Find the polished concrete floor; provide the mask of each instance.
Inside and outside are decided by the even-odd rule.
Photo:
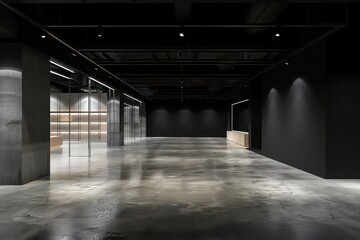
[[[51,170],[50,180],[45,178],[22,186],[0,186],[0,239],[54,239],[58,240],[99,239],[154,239],[158,240],[187,239],[205,240],[242,239],[272,239],[337,240],[360,239],[360,181],[348,181],[325,180],[246,150],[221,138],[150,138],[125,147],[106,149],[104,143],[93,144],[92,158],[78,157],[68,158],[65,149],[52,151]]]

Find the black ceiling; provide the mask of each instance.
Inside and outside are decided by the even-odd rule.
[[[267,2],[245,1],[144,1],[105,1],[110,3],[103,3],[104,1],[27,1],[8,1],[14,7],[32,18],[46,29],[84,55],[152,99],[215,99],[224,98],[231,91],[257,76],[267,69],[272,67],[346,25],[347,21],[346,1],[271,1]],[[98,31],[102,31],[102,37],[97,37]],[[180,32],[186,34],[183,38],[179,36]],[[275,36],[275,32],[280,32],[280,37]]]

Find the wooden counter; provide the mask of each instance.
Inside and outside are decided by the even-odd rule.
[[[63,140],[62,136],[50,136],[50,148],[57,148],[61,147],[62,143],[63,145]]]
[[[243,147],[248,148],[249,146],[249,139],[248,132],[236,131],[227,131],[227,140],[231,141],[238,144]]]

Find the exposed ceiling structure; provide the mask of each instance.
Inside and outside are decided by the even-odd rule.
[[[268,69],[280,64],[302,50],[347,25],[347,6],[344,1],[271,1],[267,2],[249,1],[46,1],[14,1],[9,1],[13,7],[32,18],[50,32],[99,65],[141,92],[151,99],[203,99],[207,100],[224,98],[235,89],[242,86]]]

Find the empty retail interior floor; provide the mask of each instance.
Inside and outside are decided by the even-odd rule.
[[[0,186],[0,239],[158,239],[195,239],[199,240],[226,239],[304,239],[308,240],[333,239],[360,239],[360,181],[350,181],[326,180],[262,156],[242,148],[222,138],[146,138],[131,145],[117,148],[106,148],[104,143],[95,146],[91,158],[83,157],[75,157],[69,158],[67,153],[60,150],[51,151],[51,177],[38,180],[22,186]]]

